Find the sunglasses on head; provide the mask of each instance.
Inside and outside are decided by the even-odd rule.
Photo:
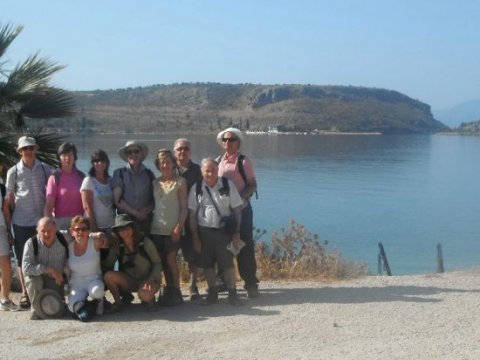
[[[239,139],[238,138],[232,137],[230,138],[222,138],[222,142],[235,142]]]
[[[126,154],[129,155],[138,154],[140,153],[140,149],[128,149],[127,151],[126,149]]]

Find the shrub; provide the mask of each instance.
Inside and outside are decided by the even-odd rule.
[[[317,234],[313,234],[308,231],[305,226],[291,220],[287,228],[282,228],[280,233],[273,231],[271,243],[259,241],[256,248],[257,263],[260,277],[265,280],[268,279],[308,279],[318,278],[333,279],[339,279],[355,277],[367,274],[367,264],[345,260],[337,249],[330,252],[326,251],[327,241],[321,242]],[[267,232],[265,230],[255,229],[255,239],[258,240]]]

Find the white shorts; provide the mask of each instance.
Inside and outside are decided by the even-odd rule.
[[[2,226],[4,225],[0,226],[0,256],[9,256],[10,254],[10,247],[8,242],[8,238],[6,226]]]

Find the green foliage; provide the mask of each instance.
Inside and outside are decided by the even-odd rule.
[[[0,131],[3,135],[0,139],[0,166],[9,167],[19,160],[16,152],[17,138],[26,134],[35,136],[40,147],[39,158],[52,165],[56,164],[55,150],[63,139],[60,135],[45,132],[40,128],[29,127],[31,122],[35,123],[44,119],[68,117],[74,114],[74,100],[70,93],[62,89],[57,88],[50,85],[50,79],[64,67],[46,58],[40,58],[38,54],[31,55],[24,61],[19,63],[10,70],[8,61],[4,57],[10,45],[22,31],[23,27],[9,24],[4,25],[0,24]]]

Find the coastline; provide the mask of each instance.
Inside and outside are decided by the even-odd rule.
[[[4,335],[1,339],[2,348],[13,358],[49,359],[80,358],[139,358],[220,359],[234,356],[240,359],[383,359],[387,358],[402,359],[477,359],[480,355],[478,344],[480,333],[478,321],[480,282],[480,268],[439,274],[404,276],[371,276],[335,282],[294,281],[280,282],[261,282],[261,297],[246,301],[243,307],[230,307],[223,295],[217,305],[203,306],[188,301],[180,307],[162,308],[156,313],[143,312],[140,305],[133,305],[130,312],[103,317],[91,323],[81,323],[66,316],[60,320],[30,321],[28,312],[0,313]]]

